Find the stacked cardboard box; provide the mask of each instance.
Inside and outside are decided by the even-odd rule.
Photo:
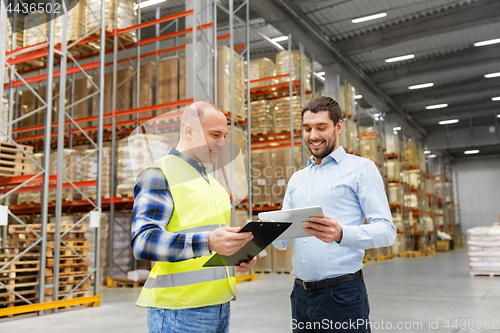
[[[102,156],[101,171],[102,175],[101,182],[101,192],[103,198],[110,198],[111,165],[111,148],[105,146],[102,150]],[[85,155],[93,154],[90,157],[86,158],[83,164],[83,181],[93,180],[97,180],[97,160],[98,158],[97,149],[89,149],[85,151]],[[82,192],[91,199],[96,199],[96,186],[86,187],[82,188]]]
[[[86,78],[77,78],[74,83],[74,92],[72,104],[77,102],[85,98],[90,94],[92,83]],[[90,109],[92,105],[90,97],[81,102],[73,106],[73,118],[75,119],[87,117],[92,114]],[[71,89],[67,89],[66,98],[69,105],[71,94]],[[82,128],[86,128],[86,124],[82,123],[78,123]],[[65,111],[71,116],[71,110],[69,109]],[[82,133],[75,133],[73,134],[78,136]]]
[[[64,173],[67,179],[63,179],[63,182],[67,183],[67,180],[74,182],[83,180],[83,168],[84,164],[80,161],[83,156],[82,152],[78,150],[72,149],[63,149],[63,168],[65,169],[71,166],[73,166]],[[78,200],[82,197],[80,194],[74,187],[62,189],[62,201],[68,201]],[[49,173],[52,175],[56,174],[58,169],[58,153],[54,152],[50,154],[50,164]],[[56,201],[56,189],[52,190],[49,190],[49,201]]]
[[[158,104],[163,104],[186,99],[185,90],[185,55],[175,56],[162,59],[158,63],[158,94],[157,98]],[[172,107],[159,110],[158,114],[161,114],[178,108],[176,107]]]
[[[252,202],[256,205],[270,205],[272,200],[272,191],[271,193],[273,179],[271,155],[269,150],[256,150],[251,152],[252,156]]]
[[[399,174],[398,161],[394,159],[389,159],[386,164],[387,168],[387,172],[388,180],[391,181],[399,180]]]
[[[360,147],[361,156],[369,159],[376,163],[377,163],[377,146],[376,139],[373,132],[373,134],[367,135],[362,136],[359,141]]]
[[[250,61],[250,71],[249,76],[250,82],[257,79],[261,79],[270,77],[275,76],[276,67],[274,63],[271,59],[263,57],[265,58],[261,58],[255,59]],[[256,82],[250,84],[250,89],[259,87],[268,86],[278,82],[275,80],[269,80],[267,81]]]
[[[398,153],[399,149],[398,137],[394,135],[388,134],[385,139],[386,143],[386,153],[387,155],[396,154]]]
[[[271,202],[274,204],[282,204],[283,200],[289,180],[295,171],[299,169],[301,164],[301,150],[299,147],[295,147],[294,152],[294,159],[295,163],[292,163],[291,158],[291,149],[286,147],[284,148],[275,148],[270,150],[272,167],[272,180],[271,189],[272,197]]]
[[[275,109],[276,129],[276,133],[290,131],[291,128],[290,123],[290,97],[283,97],[275,100]],[[292,99],[293,120],[294,124],[294,130],[301,130],[302,125],[300,100],[296,95]]]
[[[278,249],[273,246],[272,249],[272,259],[273,271],[279,273],[291,273],[293,269],[292,261],[293,243],[292,239],[286,249]]]
[[[500,226],[493,226],[489,227],[477,227],[467,230],[467,238],[470,272],[474,275],[500,275]]]
[[[140,72],[139,95],[139,107],[145,107],[150,106],[155,104],[155,96],[156,67],[156,63],[151,61],[146,63],[141,64]],[[132,104],[134,108],[137,106],[137,95],[136,90],[137,80],[133,80],[133,102]],[[147,112],[143,112],[139,114],[139,118],[145,118],[153,116],[153,111],[149,111]],[[163,109],[159,112],[162,113]]]
[[[86,19],[86,7],[85,1],[79,1],[67,12],[67,41],[70,42],[76,41],[85,35],[86,25],[85,21]],[[64,16],[60,15],[55,20],[55,26],[54,43],[59,45],[62,41],[63,17]]]
[[[280,52],[276,56],[276,74],[277,76],[286,74],[290,74],[290,64],[291,62],[291,78],[293,81],[300,80],[300,70],[302,70],[304,75],[303,76],[305,82],[303,82],[306,91],[311,91],[311,64],[309,60],[305,56],[302,60],[298,51],[294,51],[290,52],[285,50]],[[290,78],[284,78],[280,80],[283,82],[288,82]]]
[[[137,179],[146,168],[160,158],[167,155],[168,151],[171,146],[167,137],[158,135],[147,135],[147,141],[145,136],[141,135],[134,135],[118,141],[117,172],[117,187],[116,194],[118,198],[124,196],[133,197],[133,188]]]
[[[134,8],[134,1],[130,0],[110,0],[112,1],[105,1],[105,12],[106,10],[105,28],[107,32],[112,32],[114,29],[115,15],[117,20],[117,28],[120,29],[126,28],[131,26],[137,24],[137,14]],[[86,34],[93,32],[95,35],[99,33],[98,29],[100,25],[101,1],[99,0],[87,0],[87,4],[85,14]],[[136,39],[135,30],[123,34],[135,42]],[[117,9],[115,12],[115,2],[117,1]]]
[[[46,39],[43,34],[48,37],[48,25],[47,21],[48,16],[43,17],[42,14],[37,14],[37,23],[41,24],[35,25],[30,16],[25,16],[25,27],[32,27],[25,30],[23,38],[25,39],[23,43],[25,47],[34,45],[42,42],[46,42]],[[42,62],[39,63],[42,64]]]
[[[14,46],[12,46],[12,29],[10,19],[7,24],[6,43],[6,51],[9,51],[21,48],[24,46],[24,25],[25,23],[23,19],[19,16],[18,17],[17,24],[18,28],[16,32],[16,39],[14,43]]]
[[[244,58],[226,46],[222,46],[218,48],[217,59],[217,99],[219,107],[226,112],[231,112],[237,119],[242,120],[246,119],[245,107],[246,95],[246,86],[245,82],[246,76],[246,68]],[[230,65],[231,51],[233,55],[233,84],[234,90],[231,96],[231,70]],[[234,109],[231,109],[231,97],[234,97]]]
[[[409,164],[410,167],[413,168],[417,168],[418,166],[418,160],[417,149],[415,141],[410,140],[408,141],[407,150],[407,157]]]
[[[276,125],[275,114],[275,105],[273,102],[266,100],[258,100],[250,103],[251,134],[253,135],[274,133]]]
[[[389,199],[389,203],[392,205],[396,205],[401,204],[401,197],[400,188],[400,184],[389,184],[389,191],[388,195]]]
[[[342,95],[340,101],[338,101],[340,106],[341,106],[342,113],[344,118],[350,118],[353,116],[355,108],[354,89],[352,85],[348,83],[343,83],[342,86],[341,91],[342,89]]]

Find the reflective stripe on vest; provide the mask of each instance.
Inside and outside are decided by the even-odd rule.
[[[198,283],[200,283],[223,279],[227,279],[226,267],[215,267],[195,271],[185,272],[163,275],[158,275],[155,277],[148,277],[148,278],[144,286],[146,288],[162,288],[175,287]],[[235,277],[235,271],[234,266],[229,267],[229,273],[231,277]]]

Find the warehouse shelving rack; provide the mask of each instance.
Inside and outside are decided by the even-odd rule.
[[[1,268],[0,271],[8,272],[7,268],[39,246],[37,280],[38,304],[33,304],[34,299],[28,299],[8,286],[0,281],[0,285],[17,298],[26,305],[11,307],[0,309],[0,316],[4,316],[36,311],[43,315],[43,310],[52,309],[56,311],[58,307],[82,304],[96,304],[100,303],[99,284],[94,282],[93,297],[69,298],[83,283],[93,276],[96,282],[99,278],[99,255],[95,256],[93,265],[62,238],[83,223],[84,219],[91,218],[91,225],[96,229],[95,253],[99,253],[99,233],[100,229],[99,216],[101,209],[101,175],[99,170],[96,181],[72,183],[65,175],[67,171],[90,156],[88,155],[68,167],[63,166],[62,149],[64,145],[65,125],[73,124],[89,141],[96,148],[98,171],[102,158],[102,139],[103,107],[104,57],[105,39],[97,37],[100,51],[95,54],[99,59],[92,64],[93,68],[99,70],[98,85],[91,81],[98,92],[99,97],[98,108],[96,141],[92,140],[66,111],[71,106],[67,107],[65,102],[66,88],[66,75],[82,71],[85,75],[90,68],[81,65],[68,51],[79,44],[86,36],[68,45],[66,34],[67,20],[64,14],[62,18],[62,41],[60,46],[55,47],[55,18],[49,21],[48,37],[41,31],[45,41],[36,45],[12,50],[6,53],[3,45],[0,54],[2,93],[8,88],[9,100],[9,120],[0,130],[7,141],[22,151],[15,136],[19,131],[14,131],[12,127],[17,127],[21,120],[45,110],[46,114],[45,125],[41,126],[45,133],[41,136],[44,154],[42,166],[25,152],[28,158],[41,170],[37,173],[32,175],[5,177],[0,181],[4,188],[4,194],[0,199],[5,198],[6,205],[10,195],[20,191],[41,191],[41,204],[30,207],[32,212],[39,211],[41,215],[41,224],[37,227],[27,224],[15,215],[12,211],[28,213],[14,206],[9,214],[10,218],[26,228],[26,237],[36,239],[27,243],[25,248]],[[75,255],[88,265],[90,272],[68,292],[64,295],[59,294],[59,260],[61,244],[65,246]],[[85,197],[91,207],[90,211],[61,234],[62,188],[73,188]],[[52,283],[47,285],[45,279],[48,237],[47,235],[49,206],[54,207],[56,218],[53,230],[54,234],[53,273]],[[19,96],[18,86],[23,86],[32,92],[43,106],[22,117],[17,117]],[[49,176],[52,127],[58,127],[58,138],[57,175]],[[42,74],[26,77],[21,76],[33,70],[18,72],[16,66],[39,58],[46,58],[46,65],[39,69]],[[97,196],[95,203],[82,193],[79,187],[96,186]],[[1,3],[1,35],[5,36],[7,24],[5,3]],[[44,99],[34,90],[32,84],[46,81],[46,94]],[[52,85],[56,77],[60,77],[58,103],[53,101]],[[3,225],[2,230],[2,245],[6,254],[9,250],[6,246],[8,225]],[[49,189],[56,187],[56,204],[49,204]],[[46,288],[53,288],[52,302],[46,302],[45,294]],[[8,83],[4,84],[3,69],[6,65],[10,73]],[[51,122],[52,109],[59,114],[58,122]],[[89,34],[100,31],[100,36],[105,36],[103,24]],[[100,16],[102,22],[105,17],[104,6],[101,6]],[[59,71],[54,71],[56,54],[59,62]],[[16,32],[13,28],[11,45],[15,45]],[[72,61],[73,67],[67,68],[68,59]],[[28,184],[43,184],[29,188]],[[3,130],[4,126],[8,127],[7,134]],[[89,217],[96,214],[96,219]],[[5,39],[0,41],[5,45]]]

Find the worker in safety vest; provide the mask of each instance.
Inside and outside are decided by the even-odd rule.
[[[226,115],[217,107],[207,102],[196,102],[186,108],[181,118],[179,146],[170,149],[169,153],[146,169],[139,178],[134,189],[134,203],[132,229],[132,245],[136,259],[157,261],[151,271],[137,302],[137,306],[148,307],[148,332],[229,332],[230,301],[235,299],[236,291],[234,271],[245,272],[251,269],[256,260],[233,267],[202,267],[214,251],[223,255],[234,254],[254,237],[249,232],[239,233],[240,228],[229,227],[231,210],[229,195],[219,182],[207,173],[204,163],[213,163],[225,144],[225,137],[228,133]]]

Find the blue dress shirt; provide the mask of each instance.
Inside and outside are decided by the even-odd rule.
[[[325,215],[334,218],[342,226],[343,236],[340,243],[334,242],[328,244],[314,237],[300,238],[294,240],[292,257],[293,267],[293,276],[306,281],[317,281],[357,272],[363,265],[364,249],[392,246],[397,233],[393,224],[390,210],[381,174],[373,161],[346,153],[343,147],[339,147],[323,159],[321,164],[317,165],[312,156],[308,161],[307,167],[293,174],[289,181],[283,204],[283,209],[300,208],[314,206],[321,206]],[[277,241],[273,243],[278,249],[287,247],[290,241]],[[370,223],[363,224],[365,216]]]

